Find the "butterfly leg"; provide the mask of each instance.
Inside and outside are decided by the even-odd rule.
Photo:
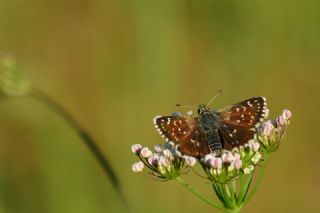
[[[217,151],[221,152],[222,148],[222,143],[219,135],[218,130],[213,130],[207,135],[208,141],[208,145],[210,149],[211,152]]]

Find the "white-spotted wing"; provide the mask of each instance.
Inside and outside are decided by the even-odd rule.
[[[266,107],[266,99],[263,97],[256,97],[238,103],[233,105],[229,106],[217,111],[221,124],[219,131],[223,139],[223,145],[225,149],[231,149],[238,146],[242,145],[246,143],[250,140],[254,139],[256,132],[256,125],[268,116],[268,110]]]
[[[156,128],[161,135],[165,138],[167,142],[171,141],[179,145],[179,149],[183,154],[196,157],[202,157],[210,152],[208,146],[207,141],[204,134],[202,134],[199,128],[199,122],[197,117],[183,116],[158,116],[154,118],[154,123]]]

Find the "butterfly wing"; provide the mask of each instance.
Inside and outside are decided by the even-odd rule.
[[[207,141],[204,134],[201,134],[199,127],[199,123],[198,118],[193,117],[179,116],[158,116],[154,118],[154,123],[156,128],[161,136],[165,138],[167,142],[171,141],[175,143],[180,145],[179,149],[183,154],[195,157],[202,157],[210,152],[208,146]]]
[[[254,139],[256,131],[255,127],[257,124],[268,116],[268,110],[266,106],[266,99],[263,97],[255,97],[224,108],[216,112],[219,116],[221,123],[220,133],[222,137],[224,144],[224,149],[231,149],[234,147],[242,145],[246,143],[250,140]]]

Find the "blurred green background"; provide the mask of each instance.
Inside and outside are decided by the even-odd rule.
[[[200,103],[206,103],[220,88],[225,91],[213,104],[217,108],[254,96],[262,95],[267,97],[272,117],[276,117],[285,107],[293,111],[293,118],[285,143],[271,157],[263,183],[253,200],[244,208],[244,212],[320,212],[319,202],[320,178],[319,153],[320,145],[315,133],[319,131],[320,109],[320,3],[316,0],[239,1],[235,0],[165,0],[161,1],[125,0],[112,1],[104,0],[46,0],[2,0],[0,4],[0,51],[9,53],[16,58],[20,70],[31,79],[34,85],[47,93],[66,108],[76,119],[97,141],[121,178],[125,193],[134,212],[217,212],[191,194],[175,182],[161,183],[131,172],[131,164],[137,160],[130,150],[131,144],[138,143],[151,147],[162,141],[153,127],[152,118],[159,114],[168,114],[175,110],[174,105],[179,103],[196,106]],[[98,164],[79,138],[60,116],[32,98],[0,99],[0,213],[49,213],[126,212],[124,207]],[[194,187],[213,198],[213,192],[206,182],[192,173],[185,177]]]

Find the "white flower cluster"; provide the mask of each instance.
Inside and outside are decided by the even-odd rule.
[[[261,159],[263,155],[259,152],[260,146],[259,142],[251,141],[247,144],[239,148],[235,148],[233,151],[223,150],[221,154],[211,153],[202,158],[201,162],[206,171],[208,178],[215,182],[226,182],[231,180],[239,175],[239,172],[242,172],[246,174],[250,174],[254,170],[255,166]]]
[[[291,111],[290,111],[286,109],[284,110],[283,110],[282,114],[274,120],[270,120],[262,124],[260,128],[260,132],[258,136],[258,140],[260,143],[262,147],[262,151],[263,153],[267,153],[274,152],[278,148],[280,144],[283,140],[288,126],[290,122],[292,115]]]
[[[132,165],[132,170],[135,172],[139,172],[143,171],[144,167],[148,167],[151,171],[151,173],[160,178],[165,179],[170,179],[179,176],[182,170],[186,168],[187,166],[191,167],[195,165],[196,159],[192,157],[188,156],[183,156],[175,149],[165,148],[167,149],[162,149],[161,145],[156,145],[153,152],[147,147],[143,147],[139,144],[133,144],[132,147],[132,152],[137,155],[140,159],[140,161]]]

